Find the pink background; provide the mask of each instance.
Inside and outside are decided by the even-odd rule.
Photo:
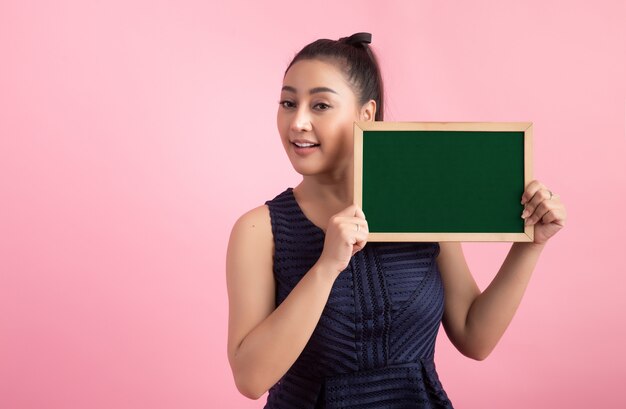
[[[438,340],[436,360],[443,384],[457,408],[576,408],[621,406],[626,367],[624,236],[626,199],[626,3],[622,1],[387,1],[248,2],[160,1],[2,1],[0,5],[0,408],[261,408],[267,396],[253,402],[236,391],[226,354],[228,306],[225,279],[225,252],[231,227],[238,216],[300,181],[280,145],[275,119],[283,71],[295,52],[318,37],[337,38],[359,31],[370,31],[382,65],[387,95],[386,121],[533,121],[535,177],[561,196],[568,209],[568,225],[547,244],[518,313],[497,348],[485,362],[473,361],[456,352],[442,331]],[[466,258],[481,288],[487,285],[505,258],[511,243],[465,243]]]

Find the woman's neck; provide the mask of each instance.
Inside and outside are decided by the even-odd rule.
[[[330,176],[326,175],[321,175],[303,176],[303,181],[294,188],[302,199],[308,201],[314,201],[340,210],[347,207],[353,203],[353,171],[351,166],[348,171],[342,172],[342,174]]]

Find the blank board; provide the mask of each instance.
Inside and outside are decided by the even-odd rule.
[[[398,122],[354,122],[354,202],[364,210],[370,232],[368,241],[533,241],[534,225],[525,226],[521,214],[524,207],[520,202],[524,189],[532,179],[532,122]]]

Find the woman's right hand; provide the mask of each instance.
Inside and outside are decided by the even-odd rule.
[[[363,212],[356,204],[352,205],[332,216],[329,220],[326,231],[324,247],[318,262],[331,269],[335,274],[335,278],[347,267],[352,256],[359,251],[366,245],[369,232],[368,225]]]

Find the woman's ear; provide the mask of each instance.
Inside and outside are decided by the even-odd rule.
[[[361,107],[360,120],[363,121],[374,121],[375,117],[376,109],[376,104],[375,100],[371,99]]]

